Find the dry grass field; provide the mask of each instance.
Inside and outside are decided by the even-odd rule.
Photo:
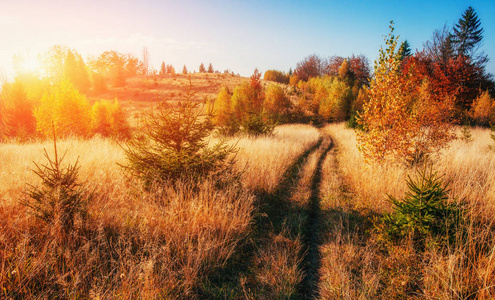
[[[473,142],[467,142],[460,139],[453,142],[437,156],[432,159],[432,168],[444,177],[445,181],[450,181],[450,201],[464,201],[467,218],[457,229],[466,233],[466,237],[457,239],[447,250],[436,246],[428,247],[421,253],[414,249],[412,242],[407,240],[400,244],[382,244],[379,232],[372,226],[379,216],[392,210],[386,195],[402,198],[407,189],[405,178],[416,175],[416,169],[390,164],[366,165],[356,146],[355,133],[340,123],[326,126],[325,130],[336,142],[336,150],[325,163],[322,190],[323,196],[321,206],[326,216],[323,220],[325,236],[321,252],[322,261],[320,291],[322,299],[389,299],[406,298],[429,299],[492,299],[495,295],[494,227],[493,220],[494,192],[493,194],[495,153],[488,148],[493,143],[487,129],[472,129]]]
[[[62,165],[72,164],[78,159],[80,167],[80,180],[93,196],[87,207],[88,215],[76,222],[74,231],[65,236],[54,230],[55,224],[45,224],[30,214],[20,201],[26,199],[26,184],[39,185],[40,181],[31,170],[34,166],[33,162],[44,164],[43,148],[53,157],[53,146],[49,141],[26,144],[0,144],[0,155],[3,159],[1,178],[1,229],[0,242],[1,272],[0,285],[4,296],[16,298],[88,297],[109,299],[118,298],[200,298],[206,296],[249,295],[241,284],[247,277],[242,275],[233,283],[220,283],[228,287],[216,286],[215,280],[226,272],[224,268],[229,261],[235,262],[245,258],[258,232],[254,234],[255,202],[260,192],[271,193],[282,180],[283,174],[291,163],[308,148],[315,144],[319,137],[318,130],[306,125],[286,125],[277,128],[275,135],[257,138],[244,137],[231,141],[239,147],[236,168],[242,171],[242,181],[219,191],[214,186],[214,182],[206,181],[199,186],[199,190],[191,190],[186,183],[178,183],[178,187],[170,186],[151,194],[129,179],[117,164],[126,162],[122,148],[111,140],[96,138],[88,140],[69,139],[58,142],[58,152],[67,152]],[[281,263],[260,247],[261,262],[265,268],[277,268],[266,264],[265,259],[277,264]],[[262,280],[266,274],[255,274],[256,280]],[[298,251],[291,253],[297,263]],[[285,266],[284,262],[277,271],[281,272]],[[294,281],[290,272],[285,276]]]

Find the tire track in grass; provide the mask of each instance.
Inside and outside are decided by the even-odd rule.
[[[303,234],[303,239],[304,247],[306,251],[302,259],[301,267],[305,275],[303,280],[299,286],[299,294],[302,299],[314,299],[318,297],[319,270],[321,257],[319,250],[322,242],[320,234],[320,216],[321,212],[320,203],[320,185],[322,177],[322,167],[328,152],[332,149],[334,145],[332,140],[329,136],[325,134],[323,143],[320,147],[321,153],[318,159],[311,181],[311,194],[309,199],[308,212],[308,219]]]
[[[287,266],[271,266],[267,264],[260,263],[260,257],[268,257],[279,254],[278,250],[286,250],[289,255],[294,255],[295,259],[294,266],[301,271],[301,265],[298,261],[299,253],[290,253],[290,249],[284,249],[284,241],[289,245],[298,243],[298,237],[303,237],[302,228],[305,222],[298,222],[309,212],[306,204],[303,208],[290,200],[298,185],[301,175],[301,170],[306,166],[308,158],[320,149],[324,139],[320,138],[316,143],[301,153],[293,163],[285,171],[280,182],[273,192],[254,191],[257,199],[255,205],[258,210],[253,221],[253,231],[235,257],[226,266],[210,277],[207,286],[203,286],[202,297],[207,298],[254,299],[269,299],[273,298],[282,299],[300,299],[298,280],[290,277],[289,281],[296,281],[293,285],[289,283],[287,287],[280,289],[280,277],[272,278],[276,281],[272,284],[259,279],[264,277],[265,267],[276,273],[283,276]],[[283,238],[281,248],[277,248],[277,238]]]

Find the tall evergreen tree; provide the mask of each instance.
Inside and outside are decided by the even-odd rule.
[[[205,73],[206,71],[205,67],[203,63],[201,63],[199,67],[199,73]]]
[[[484,29],[481,26],[481,22],[473,8],[470,6],[463,14],[453,29],[452,42],[457,55],[462,55],[471,57],[473,60],[482,65],[488,61],[486,55],[480,54],[480,56],[476,57],[477,46],[482,41]]]
[[[409,42],[406,39],[405,41],[401,43],[401,45],[399,49],[399,53],[401,60],[403,60],[408,57],[412,55],[412,50],[411,50]]]
[[[188,71],[186,65],[184,65],[183,68],[182,73],[184,74],[188,74]]]
[[[208,73],[214,73],[214,69],[211,63],[210,63],[208,67]]]

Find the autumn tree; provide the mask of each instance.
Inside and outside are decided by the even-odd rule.
[[[164,61],[162,61],[159,73],[160,77],[161,76],[165,75],[167,73],[166,69],[166,65]]]
[[[495,101],[486,90],[473,102],[473,106],[470,112],[476,124],[483,126],[495,125]]]
[[[145,74],[143,64],[135,56],[128,54],[123,54],[116,51],[105,51],[97,57],[89,59],[88,66],[93,73],[103,77],[111,82],[116,87],[124,85],[128,77]]]
[[[130,127],[125,114],[117,99],[115,99],[113,103],[105,100],[95,102],[92,107],[91,114],[91,129],[92,133],[101,135],[105,137],[126,138],[130,137]]]
[[[329,58],[325,73],[331,76],[338,76],[341,67],[345,60],[347,61],[349,71],[352,72],[353,78],[358,84],[360,87],[364,85],[368,85],[371,74],[370,65],[368,60],[366,56],[362,55],[354,55],[354,54],[346,58],[339,56],[333,56]]]
[[[289,84],[290,76],[287,74],[283,72],[276,70],[267,70],[264,74],[263,79],[268,81],[272,81],[285,84]]]
[[[53,123],[58,136],[66,137],[72,135],[86,137],[89,135],[91,127],[91,110],[85,96],[81,94],[73,84],[67,80],[63,80],[52,87],[50,91],[46,92],[43,96],[40,104],[34,111],[34,115],[36,119],[36,130],[45,137],[49,137],[53,134],[52,127]]]
[[[307,81],[309,78],[321,76],[324,72],[326,68],[326,64],[325,60],[321,58],[314,54],[307,57],[303,60],[297,63],[296,68],[294,72],[300,79],[300,80]]]
[[[364,130],[357,132],[359,147],[366,159],[377,159],[392,158],[396,160],[414,163],[426,158],[430,154],[445,146],[454,136],[450,125],[453,97],[446,96],[439,98],[432,94],[428,80],[418,79],[412,71],[405,72],[401,70],[401,57],[397,47],[398,39],[393,34],[394,29],[392,21],[389,34],[385,39],[386,49],[381,48],[379,58],[375,62],[374,77],[370,84],[368,98],[363,106],[363,111],[358,118],[358,122]]]
[[[350,65],[347,59],[345,59],[340,67],[338,71],[338,75],[339,79],[344,80],[353,80],[353,73],[351,69],[350,70]]]
[[[296,75],[292,75],[291,77],[290,75],[289,84],[294,87],[297,86],[297,85],[300,80],[298,76]]]
[[[45,71],[49,80],[53,83],[58,82],[63,79],[64,75],[64,64],[69,48],[57,45],[52,47],[45,53],[41,55],[41,59],[46,70]]]
[[[208,68],[207,72],[210,73],[214,73],[214,69],[211,63],[210,63],[208,67]]]
[[[249,82],[244,82],[236,87],[233,92],[232,101],[235,114],[241,125],[243,131],[249,134],[255,135],[268,133],[272,131],[273,127],[269,124],[263,115],[263,111],[264,93],[261,81],[261,73],[256,68]]]
[[[338,122],[343,121],[348,119],[350,115],[351,104],[353,99],[352,90],[351,86],[345,81],[345,77],[343,78],[338,78],[334,77],[327,80],[325,97],[322,98],[319,103],[318,113],[322,117],[327,121],[333,121]]]
[[[205,67],[203,63],[201,63],[199,67],[199,73],[206,73],[206,71]]]
[[[23,82],[18,78],[13,82],[4,84],[0,95],[0,99],[2,119],[0,125],[0,139],[2,136],[12,138],[16,137],[21,140],[25,140],[30,137],[34,136],[36,132],[36,121],[33,114],[34,103],[28,99],[26,91]]]
[[[89,89],[90,85],[91,85],[87,68],[85,63],[80,54],[75,51],[69,49],[67,52],[64,63],[64,76],[74,84],[81,92],[85,92]]]
[[[167,73],[170,74],[175,74],[175,68],[171,65],[167,65],[166,70],[167,68]]]
[[[186,65],[184,65],[182,71],[183,74],[186,75],[188,74],[188,71]]]
[[[217,99],[215,100],[211,109],[213,115],[212,120],[214,125],[218,127],[219,132],[223,135],[229,136],[233,135],[239,131],[240,122],[237,118],[235,113],[234,108],[232,101],[232,96],[227,86],[221,88],[217,96]]]
[[[275,84],[271,84],[266,87],[265,93],[264,106],[264,111],[267,117],[275,123],[280,123],[287,122],[288,120],[292,104],[286,94],[284,90],[280,85]]]

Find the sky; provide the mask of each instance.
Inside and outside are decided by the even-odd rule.
[[[345,56],[364,54],[372,62],[377,58],[380,46],[384,44],[384,36],[389,33],[389,21],[394,20],[396,33],[402,41],[407,39],[413,51],[422,49],[425,42],[431,38],[434,31],[446,26],[451,29],[470,5],[474,8],[484,30],[483,49],[491,60],[487,66],[487,71],[495,75],[495,6],[494,0],[476,1],[386,1],[380,0],[330,1],[226,0],[194,1],[190,0],[139,0],[71,0],[0,0],[0,72],[7,77],[12,75],[12,55],[32,57],[45,52],[53,45],[66,46],[77,51],[85,58],[110,50],[129,53],[141,58],[144,46],[148,50],[152,66],[158,70],[162,61],[173,65],[179,73],[185,64],[189,71],[198,70],[200,63],[211,64],[216,70],[223,71],[227,69],[248,77],[257,67],[261,72],[271,69],[287,71],[309,55],[314,54],[324,57],[336,55]]]

